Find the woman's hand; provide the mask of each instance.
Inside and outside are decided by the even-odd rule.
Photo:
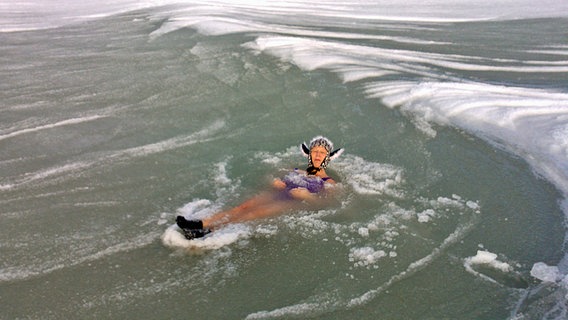
[[[274,179],[272,183],[273,187],[279,190],[282,190],[286,188],[286,183],[280,179],[276,178],[278,179]]]

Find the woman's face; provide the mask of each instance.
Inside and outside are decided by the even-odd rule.
[[[311,157],[313,166],[317,168],[319,168],[325,159],[327,155],[327,151],[324,147],[320,146],[316,146],[311,149],[310,152]]]

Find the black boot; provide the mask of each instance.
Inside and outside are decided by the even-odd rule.
[[[203,228],[203,224],[202,220],[188,220],[182,216],[176,216],[176,223],[182,230],[185,237],[190,240],[197,238],[203,237],[212,231],[209,229]]]
[[[203,237],[207,234],[211,232],[211,230],[209,229],[182,229],[184,235],[186,239],[190,240]]]
[[[203,229],[203,222],[200,220],[187,220],[185,217],[181,216],[177,216],[176,219],[176,224],[182,229]]]

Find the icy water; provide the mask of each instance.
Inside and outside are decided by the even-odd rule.
[[[85,6],[61,0],[44,2],[6,2],[0,5],[0,252],[0,319],[337,319],[564,319],[568,317],[565,213],[568,188],[568,43],[564,3],[549,1],[536,11],[529,3],[455,2],[409,6],[395,3],[293,2],[262,4],[252,2],[97,1]],[[347,151],[329,167],[342,187],[339,204],[324,210],[291,212],[269,219],[229,226],[193,250],[171,227],[176,215],[205,216],[237,204],[268,187],[270,179],[307,164],[297,146],[321,133]]]

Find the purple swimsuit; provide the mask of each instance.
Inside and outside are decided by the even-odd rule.
[[[307,189],[311,193],[319,193],[324,189],[325,185],[325,181],[329,180],[330,177],[321,178],[316,176],[310,175],[306,175],[295,171],[288,174],[282,179],[286,186],[286,191],[296,188],[302,187]]]

